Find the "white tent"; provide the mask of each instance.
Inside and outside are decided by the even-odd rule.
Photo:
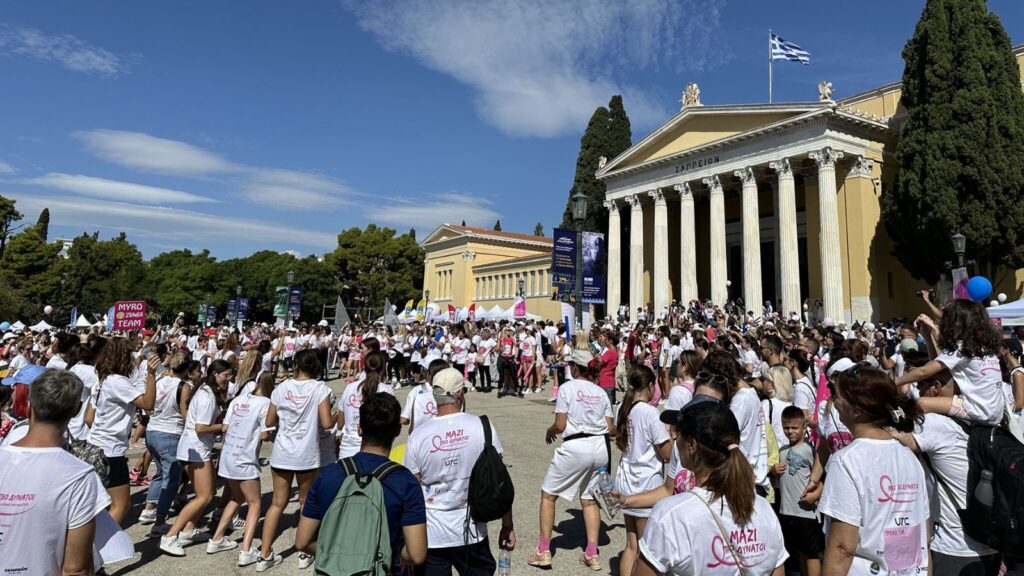
[[[487,320],[495,320],[499,319],[504,318],[505,312],[500,306],[496,304],[489,310],[485,311],[483,318]]]
[[[86,318],[84,315],[80,315],[76,322],[74,326],[76,328],[90,328],[92,325]]]
[[[35,325],[29,327],[30,331],[37,332],[49,331],[55,328],[44,320],[42,320]]]
[[[987,311],[990,318],[1000,320],[1002,326],[1015,326],[1024,325],[1024,299],[996,306],[987,308]]]
[[[20,321],[16,321],[15,323],[11,324],[11,330],[16,331],[20,331],[24,329],[25,325]]]
[[[94,328],[101,328],[101,329],[106,327],[106,325],[104,321],[98,321],[91,326]]]

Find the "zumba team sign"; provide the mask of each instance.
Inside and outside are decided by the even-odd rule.
[[[113,324],[112,329],[116,331],[122,331],[141,330],[145,327],[146,305],[146,301],[119,301],[114,304]]]

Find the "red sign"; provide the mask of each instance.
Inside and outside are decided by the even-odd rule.
[[[115,303],[114,308],[113,330],[118,331],[142,330],[145,326],[146,308],[146,301],[120,301]]]

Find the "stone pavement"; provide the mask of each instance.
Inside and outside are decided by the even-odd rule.
[[[467,395],[467,410],[475,415],[487,414],[494,424],[505,451],[505,459],[516,487],[514,514],[518,543],[513,555],[512,573],[516,575],[543,574],[553,576],[572,574],[597,574],[580,566],[577,559],[585,544],[585,536],[579,502],[568,503],[559,499],[552,542],[554,554],[553,568],[547,571],[527,566],[526,557],[536,545],[538,529],[538,509],[540,486],[556,445],[545,445],[544,432],[553,420],[553,404],[544,401],[551,396],[549,386],[544,393],[520,398],[509,397],[498,400],[495,394],[472,393]],[[169,557],[158,550],[158,540],[145,538],[149,527],[138,525],[137,519],[145,498],[145,487],[132,487],[132,508],[126,521],[128,534],[135,540],[139,559],[108,566],[107,570],[110,575],[133,574],[163,576],[186,574],[255,574],[255,566],[236,567],[237,549],[207,556],[204,542],[186,548],[186,558]],[[299,504],[293,502],[288,507],[282,520],[283,534],[275,541],[275,549],[285,555],[285,563],[265,573],[283,575],[313,574],[313,569],[299,571],[293,542]],[[625,543],[625,529],[620,515],[612,523],[604,522],[599,544],[604,567],[602,574],[618,574],[616,557]],[[265,467],[262,477],[265,510],[269,502],[271,488],[270,469]],[[490,524],[491,548],[497,556],[497,534],[500,522]],[[410,388],[396,390],[396,395],[403,405]],[[142,450],[131,450],[128,461],[135,464]],[[342,388],[339,380],[328,383],[338,393]],[[271,446],[268,442],[263,448],[263,456],[269,458]],[[613,444],[613,461],[617,462],[618,453]],[[230,536],[240,540],[241,532],[237,531]],[[396,442],[405,442],[405,433]]]

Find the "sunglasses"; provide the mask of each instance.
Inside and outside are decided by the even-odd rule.
[[[727,379],[723,376],[718,374],[714,374],[706,371],[699,371],[696,378],[696,381],[701,382],[708,382],[708,381],[724,385],[727,384]]]
[[[873,367],[869,362],[859,362],[849,369],[839,374],[845,374],[853,377],[858,386],[860,384],[859,377],[859,372],[863,369]],[[837,390],[832,379],[828,379],[826,384],[829,392],[832,398],[837,398]],[[840,377],[836,374],[836,378]]]

